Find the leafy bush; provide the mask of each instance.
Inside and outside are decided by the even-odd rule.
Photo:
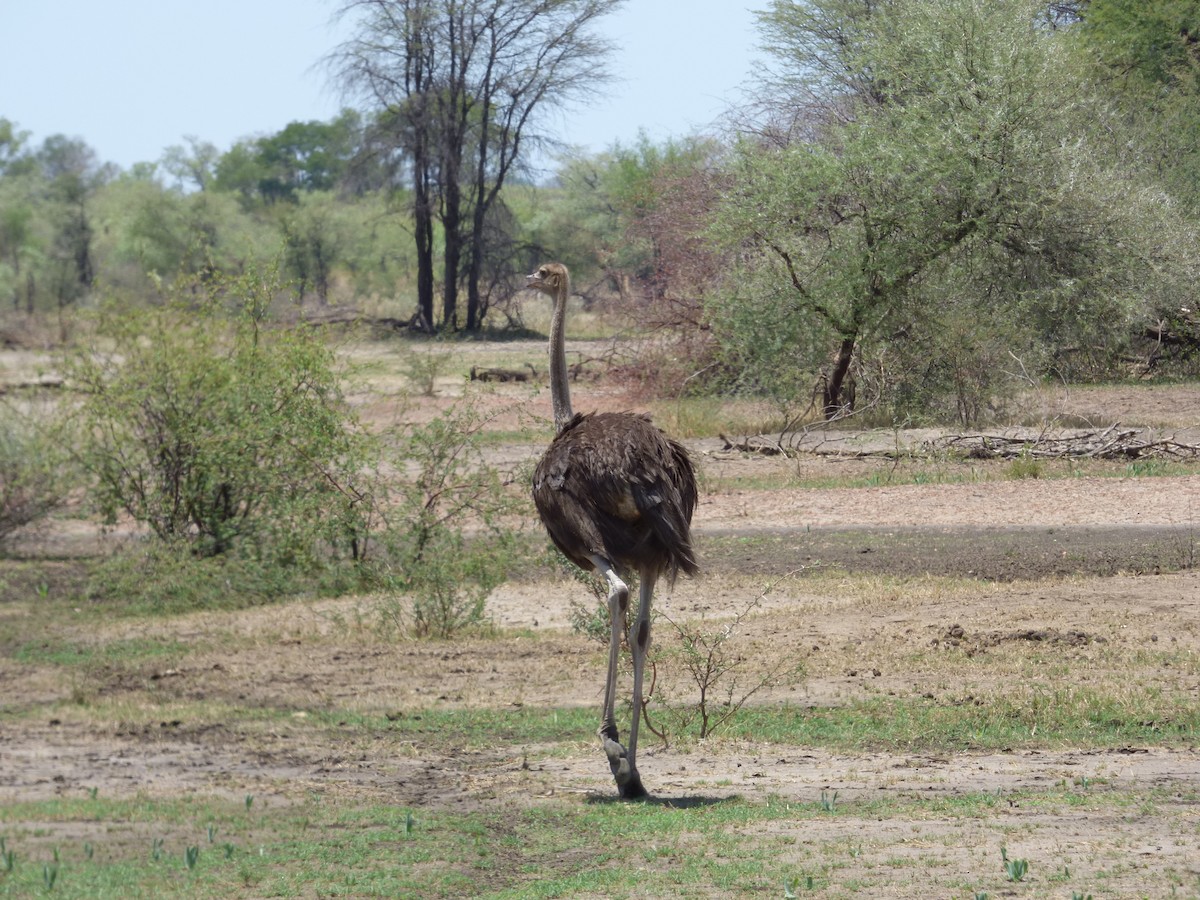
[[[376,568],[375,582],[390,594],[381,608],[384,626],[420,637],[446,638],[461,630],[484,625],[484,601],[515,563],[520,546],[514,530],[505,526],[502,517],[515,509],[516,502],[498,471],[483,460],[480,439],[488,419],[469,398],[425,425],[412,427],[400,436],[399,458],[406,466],[393,503],[388,504],[393,511],[381,538],[387,545]]]
[[[17,532],[45,516],[62,503],[66,482],[61,473],[62,460],[53,443],[40,431],[29,417],[20,414],[10,407],[0,404],[0,548]]]
[[[320,548],[357,557],[363,550],[370,500],[359,482],[375,451],[343,401],[332,354],[309,330],[268,328],[261,315],[278,286],[255,276],[232,282],[210,281],[201,286],[201,303],[188,305],[176,302],[157,309],[110,311],[99,320],[94,345],[71,352],[63,362],[63,373],[84,396],[72,416],[78,461],[90,478],[89,495],[109,523],[124,512],[165,542],[184,542],[198,558],[236,552],[249,558],[286,563],[312,562]]]
[[[436,380],[445,373],[449,360],[449,354],[430,346],[420,349],[413,347],[409,348],[404,359],[404,372],[410,385],[426,397],[435,396]]]
[[[110,524],[123,514],[148,527],[155,540],[128,550],[103,566],[91,583],[93,595],[121,596],[135,607],[166,611],[261,602],[301,592],[332,592],[366,587],[384,592],[383,624],[420,637],[445,637],[483,622],[483,602],[511,566],[517,539],[499,523],[514,501],[500,475],[481,456],[480,437],[486,421],[472,402],[461,403],[425,425],[407,426],[394,436],[399,472],[386,480],[379,475],[382,442],[364,433],[344,401],[333,355],[310,330],[268,328],[262,314],[279,287],[257,277],[231,282],[210,281],[199,286],[200,304],[175,303],[152,310],[110,311],[100,320],[93,345],[70,353],[62,370],[84,397],[72,411],[69,440],[89,481],[89,496]]]
[[[872,343],[864,349],[861,366],[855,371],[861,407],[875,406],[876,419],[886,423],[949,424],[973,428],[995,418],[1013,394],[1029,382],[1020,378],[1022,363],[1009,351],[1024,345],[1011,327],[979,310],[955,309],[947,299],[936,317],[912,322],[903,338],[894,337],[885,345]]]

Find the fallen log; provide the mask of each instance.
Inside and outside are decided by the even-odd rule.
[[[531,363],[524,363],[526,369],[511,369],[491,367],[479,367],[471,366],[470,377],[471,381],[498,382],[527,382],[537,378],[537,371]]]
[[[1173,438],[1146,437],[1144,430],[1114,425],[1102,430],[1055,435],[1042,432],[1035,434],[959,434],[911,445],[886,448],[848,448],[843,445],[820,444],[805,446],[802,435],[786,444],[783,437],[750,437],[734,440],[721,433],[723,450],[758,455],[796,457],[802,455],[835,457],[839,459],[911,459],[950,455],[966,459],[993,460],[1010,460],[1018,458],[1124,460],[1155,458],[1162,459],[1200,459],[1200,445],[1186,443]]]
[[[951,436],[938,443],[941,449],[960,453],[971,459],[1013,459],[1022,457],[1048,459],[1106,459],[1176,458],[1187,459],[1200,457],[1200,446],[1181,442],[1173,438],[1143,439],[1143,430],[1113,426],[1103,430],[1059,436],[1040,435],[1034,438],[1018,435],[979,434]]]
[[[737,441],[732,440],[723,433],[719,433],[719,436],[724,443],[723,450],[772,456],[781,455],[789,455],[789,450],[777,442],[773,444],[764,443],[759,439],[748,438]]]

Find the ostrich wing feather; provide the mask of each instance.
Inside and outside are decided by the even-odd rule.
[[[686,450],[652,425],[647,417],[633,414],[603,413],[574,416],[558,435],[534,471],[533,497],[542,520],[558,549],[583,569],[591,569],[591,556],[602,556],[627,569],[648,569],[673,575],[680,569],[693,575],[698,569],[690,543],[690,521],[697,501],[694,471]]]

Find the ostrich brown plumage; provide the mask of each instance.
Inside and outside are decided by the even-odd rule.
[[[697,499],[696,475],[686,449],[654,426],[647,416],[630,413],[574,414],[571,409],[565,353],[565,312],[571,286],[567,267],[549,262],[528,277],[528,286],[553,297],[554,307],[550,340],[550,375],[552,403],[557,434],[535,469],[532,494],[541,519],[556,547],[581,569],[602,574],[609,586],[608,602],[611,627],[607,676],[599,735],[622,799],[632,799],[646,796],[636,764],[638,726],[643,707],[643,672],[650,641],[650,607],[655,583],[664,573],[673,579],[680,570],[692,576],[699,570],[690,539],[690,525]],[[621,745],[615,719],[617,661],[630,592],[626,580],[635,571],[639,579],[639,607],[630,642],[633,662],[633,709],[627,749]]]

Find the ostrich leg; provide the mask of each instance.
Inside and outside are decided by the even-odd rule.
[[[608,600],[611,629],[610,633],[609,656],[601,724],[598,733],[621,797],[642,796],[645,792],[632,765],[632,758],[619,742],[619,733],[615,720],[616,684],[620,646],[629,598],[629,588],[617,574],[611,564],[601,557],[595,556],[591,558],[597,572],[603,574],[610,586]],[[630,788],[636,788],[637,793],[629,794]]]
[[[640,573],[639,592],[639,608],[631,642],[633,665],[632,717],[627,754],[630,777],[627,783],[619,787],[622,798],[631,799],[647,796],[636,767],[636,753],[639,725],[643,712],[643,680],[645,663],[650,645],[651,615],[651,603],[657,574],[652,570],[644,570]]]

